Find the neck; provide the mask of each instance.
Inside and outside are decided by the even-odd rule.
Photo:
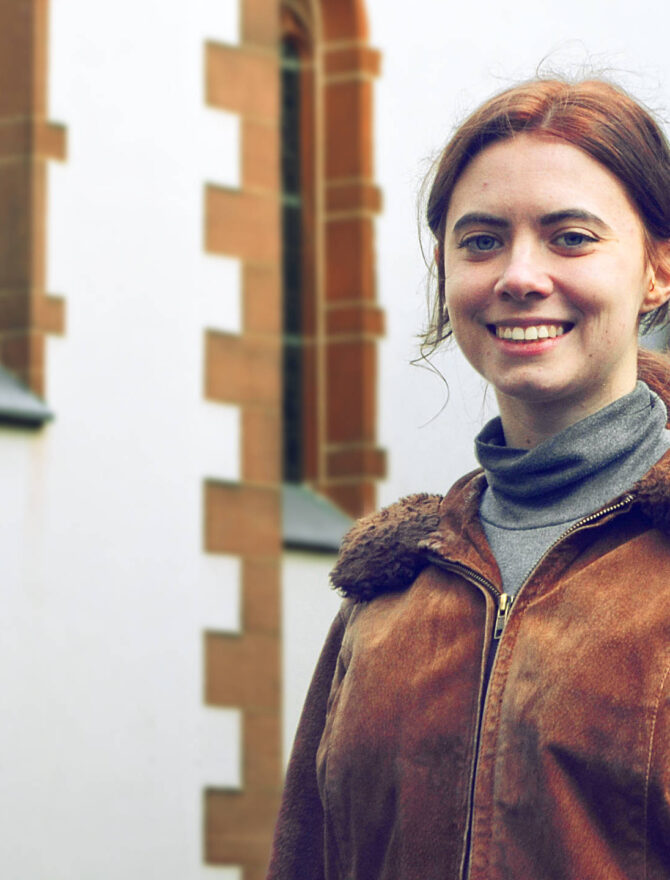
[[[549,402],[528,401],[508,396],[500,392],[496,393],[506,444],[509,448],[532,449],[574,424],[634,390],[636,378],[628,383],[617,388],[600,389],[600,393],[586,399],[574,400],[563,399]]]

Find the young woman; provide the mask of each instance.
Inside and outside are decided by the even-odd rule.
[[[414,496],[359,522],[345,540],[332,581],[347,596],[324,648],[305,707],[290,764],[269,875],[272,880],[663,880],[670,879],[670,442],[663,393],[670,400],[670,373],[660,358],[638,354],[638,330],[663,320],[670,293],[670,150],[656,123],[638,103],[607,82],[537,81],[513,88],[483,104],[458,130],[440,157],[426,212],[434,237],[438,287],[429,343],[436,345],[452,333],[471,364],[493,385],[501,413],[475,439],[481,469],[462,478],[446,496]]]

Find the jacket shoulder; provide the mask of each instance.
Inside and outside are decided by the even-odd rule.
[[[438,537],[440,528],[448,528],[444,519],[450,519],[449,512],[462,510],[462,504],[473,490],[478,494],[478,481],[483,471],[479,468],[466,474],[455,483],[446,495],[425,493],[410,495],[383,509],[358,520],[344,538],[336,565],[331,574],[331,583],[343,596],[358,601],[367,601],[383,593],[402,591],[408,587],[428,563],[427,548],[430,539]]]
[[[440,518],[439,508],[444,496],[436,494],[421,493],[406,497],[383,509],[358,520],[344,538],[336,565],[331,574],[332,585],[344,596],[360,601],[367,601],[381,593],[402,590],[410,584],[425,565],[420,545],[438,526]]]

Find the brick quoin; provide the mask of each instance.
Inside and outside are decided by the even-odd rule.
[[[369,45],[364,5],[356,0],[294,0],[285,6],[276,0],[242,0],[241,43],[235,46],[207,43],[203,48],[207,105],[240,115],[240,188],[205,187],[204,246],[207,252],[240,258],[242,266],[242,328],[239,334],[204,331],[203,397],[211,401],[238,405],[241,412],[241,482],[203,482],[203,549],[208,553],[236,554],[242,561],[242,623],[240,635],[204,634],[204,701],[209,705],[241,709],[243,769],[241,790],[204,792],[204,861],[209,864],[242,866],[244,880],[263,880],[281,793],[280,571],[281,567],[282,277],[280,82],[280,40],[288,36],[299,43],[301,60],[302,274],[305,281],[302,307],[303,373],[303,468],[305,481],[354,517],[374,507],[376,482],[385,474],[385,454],[376,445],[376,344],[383,331],[383,314],[376,303],[374,256],[374,219],[382,200],[372,176],[372,92],[380,57]]]

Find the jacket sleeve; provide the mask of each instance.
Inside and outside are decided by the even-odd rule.
[[[281,805],[275,833],[267,880],[323,880],[325,875],[324,862],[324,814],[317,784],[316,767],[316,755],[325,725],[328,702],[345,628],[352,606],[345,602],[330,628],[310,685],[299,723],[287,771]]]
[[[648,778],[647,783],[647,876],[650,880],[666,880],[670,875],[670,650],[667,657],[659,699],[655,709]]]

